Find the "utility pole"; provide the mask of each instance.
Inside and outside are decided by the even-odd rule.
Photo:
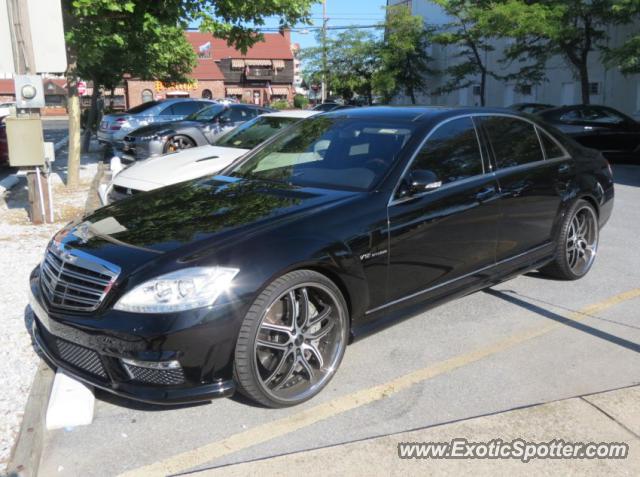
[[[41,77],[35,76],[36,70],[33,39],[30,24],[28,0],[9,0],[6,5],[9,22],[9,31],[11,38],[14,69],[14,86],[16,102],[16,116],[7,118],[7,135],[10,165],[27,168],[27,179],[30,208],[30,216],[32,223],[37,224],[53,220],[50,186],[47,173],[41,166],[45,166],[44,147],[40,109],[44,104]]]
[[[326,12],[326,0],[322,0],[323,8],[323,14],[322,37],[322,47],[323,51],[322,56],[322,77],[321,98],[321,102],[324,103],[327,98],[327,78],[328,74],[327,69],[327,28],[328,20]]]

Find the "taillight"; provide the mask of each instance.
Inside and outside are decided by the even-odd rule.
[[[609,161],[605,159],[606,164],[608,172],[609,172],[610,177],[613,177],[613,173],[611,165]]]
[[[128,120],[125,118],[119,118],[114,121],[118,124],[111,125],[110,130],[119,130],[123,127],[127,127],[129,124],[128,125]]]

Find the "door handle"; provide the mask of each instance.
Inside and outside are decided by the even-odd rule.
[[[568,164],[563,164],[558,167],[558,173],[563,174],[565,174],[569,172],[571,168],[570,167]]]
[[[475,198],[477,201],[482,202],[488,199],[494,195],[495,195],[496,190],[494,186],[489,186],[491,187],[486,187],[482,189],[481,189],[476,193]]]

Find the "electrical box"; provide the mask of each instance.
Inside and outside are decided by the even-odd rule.
[[[45,98],[42,78],[37,75],[16,75],[14,78],[14,83],[17,109],[24,108],[41,108],[45,107]]]
[[[40,118],[21,118],[9,117],[5,119],[9,156],[9,164],[13,167],[29,167],[44,166],[45,162],[44,141],[43,135],[42,122]]]

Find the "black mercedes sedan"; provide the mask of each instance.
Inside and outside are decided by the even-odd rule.
[[[124,137],[123,154],[123,159],[131,161],[144,159],[185,149],[209,144],[218,136],[264,113],[271,112],[275,110],[258,106],[243,104],[221,104],[213,105],[192,114],[183,120],[153,124],[136,129]]]
[[[547,122],[553,125],[571,137],[584,146],[598,150],[609,160],[630,160],[634,162],[640,162],[640,123],[619,111],[609,107],[594,105],[576,105],[557,108],[544,111],[538,114]]]
[[[301,120],[215,175],[139,194],[101,209],[59,231],[48,246],[43,260],[30,277],[34,338],[52,363],[96,387],[134,399],[158,403],[179,403],[208,400],[238,391],[265,406],[280,407],[298,404],[318,394],[336,374],[348,343],[388,324],[410,309],[425,309],[534,269],[564,280],[577,280],[590,270],[598,252],[600,230],[612,213],[614,190],[610,166],[598,152],[584,148],[553,129],[509,110],[371,107],[337,111]]]

